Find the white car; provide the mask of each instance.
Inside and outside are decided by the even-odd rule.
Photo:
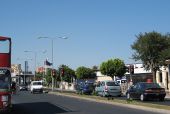
[[[36,93],[34,92],[43,93],[43,88],[42,81],[32,81],[30,87],[31,93]]]

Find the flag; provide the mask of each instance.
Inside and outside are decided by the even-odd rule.
[[[44,63],[46,66],[51,66],[53,64],[51,63],[46,59]]]

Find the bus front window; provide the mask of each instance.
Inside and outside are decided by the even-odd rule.
[[[0,89],[10,89],[10,71],[6,69],[0,69]]]

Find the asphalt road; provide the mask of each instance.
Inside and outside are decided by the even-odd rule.
[[[31,94],[30,92],[26,91],[21,91],[23,92],[18,92],[17,94],[12,96],[13,108],[11,114],[60,114],[58,113],[67,114],[157,114],[157,113],[141,110],[137,109],[133,109],[124,107],[106,104],[100,103],[84,100],[74,98],[66,97],[58,95],[46,94],[45,93],[41,94]]]

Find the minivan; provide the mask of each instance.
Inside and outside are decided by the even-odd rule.
[[[42,81],[32,81],[30,87],[31,93],[36,93],[34,92],[43,93],[43,86]]]
[[[104,96],[102,97],[109,96],[121,96],[121,88],[119,84],[115,81],[109,80],[105,80],[107,81],[101,81],[97,83],[95,90],[97,95]]]

